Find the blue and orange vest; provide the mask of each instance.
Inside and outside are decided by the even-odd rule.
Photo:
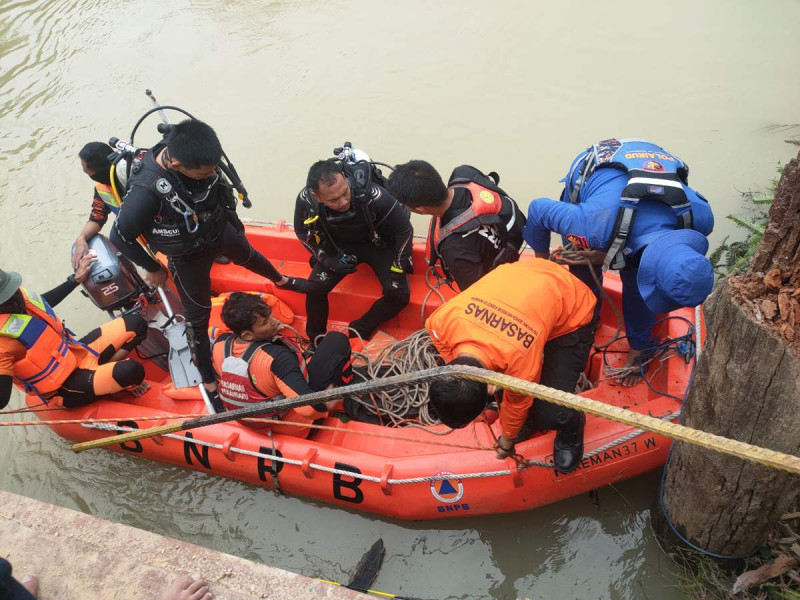
[[[56,391],[77,366],[77,358],[70,350],[70,335],[45,299],[39,295],[20,288],[25,301],[27,314],[0,314],[0,336],[15,339],[24,345],[27,351],[25,357],[14,364],[14,382],[28,392],[33,391],[43,397]]]
[[[121,205],[121,204],[116,198],[113,191],[112,186],[98,182],[94,182],[96,192],[105,205],[116,215],[118,215]]]

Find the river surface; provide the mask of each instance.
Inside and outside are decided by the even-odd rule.
[[[0,267],[22,271],[27,287],[47,291],[69,274],[69,247],[88,216],[92,185],[78,167],[77,152],[86,141],[127,138],[135,121],[149,106],[143,90],[150,87],[163,104],[177,104],[214,126],[248,187],[255,206],[244,216],[268,220],[289,219],[309,165],[348,139],[385,163],[427,158],[445,175],[459,163],[500,172],[503,187],[525,207],[533,196],[556,196],[571,159],[590,142],[612,136],[644,137],[676,153],[692,167],[691,184],[712,202],[717,219],[712,248],[726,235],[741,236],[723,216],[741,210],[739,191],[767,188],[777,166],[797,153],[782,140],[798,135],[800,96],[800,4],[797,0],[640,2],[517,1],[399,2],[374,1],[154,0],[0,0]],[[656,473],[601,490],[595,500],[586,495],[526,513],[442,522],[400,523],[275,494],[249,485],[99,450],[76,455],[47,428],[0,428],[0,488],[312,576],[346,581],[360,555],[380,536],[386,541],[387,559],[374,588],[418,598],[643,598],[662,600],[682,597],[675,574],[656,546],[647,522],[659,479]],[[77,292],[59,306],[59,312],[79,333],[99,324],[104,316]],[[156,141],[154,118],[135,139],[141,146]]]

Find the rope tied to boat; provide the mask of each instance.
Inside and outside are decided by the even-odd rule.
[[[444,376],[456,376],[482,382],[610,420],[746,460],[800,475],[800,457],[756,446],[714,434],[701,431],[586,397],[580,396],[485,369],[463,365],[448,365],[411,374],[389,377],[382,380],[355,384],[296,397],[259,403],[224,413],[210,415],[173,424],[142,429],[120,435],[78,443],[72,446],[73,451],[82,451],[117,443],[122,443],[249,417],[254,417],[266,411],[282,410],[356,394],[425,382]]]
[[[355,431],[334,427],[300,423],[293,423],[270,419],[246,419],[253,422],[270,423],[334,431],[341,431],[351,434],[390,438],[396,441],[405,441],[472,450],[494,451],[496,447],[476,446],[453,444],[431,440],[400,438],[394,436],[384,436],[370,432]],[[507,476],[512,473],[511,468],[491,471],[462,473],[458,474],[442,474],[396,479],[388,479],[388,484],[395,485],[426,483],[451,479],[472,479]],[[227,451],[234,453],[270,461],[269,472],[278,471],[273,467],[276,462],[302,467],[305,461],[278,455],[273,444],[272,454],[231,446]],[[327,466],[311,462],[308,466],[312,469],[380,484],[381,477]],[[643,434],[647,430],[637,429],[611,442],[584,454],[583,458],[587,459],[633,439]],[[198,438],[166,433],[164,437],[215,449],[222,450],[223,445]],[[132,427],[97,421],[83,425],[83,427],[110,431],[133,432],[140,431]],[[553,462],[529,460],[517,454],[515,458],[518,471],[533,467],[554,468]],[[670,420],[676,417],[679,413],[670,413],[660,418],[664,420]],[[278,477],[273,477],[277,492],[284,493],[278,486]]]

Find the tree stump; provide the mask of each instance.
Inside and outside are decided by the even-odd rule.
[[[788,164],[781,178],[762,241],[746,272],[731,276],[718,287],[706,303],[707,337],[684,412],[684,422],[687,426],[794,455],[800,454],[800,267],[800,155]],[[800,477],[679,442],[674,446],[664,480],[664,504],[675,528],[694,545],[721,555],[747,555],[765,543],[774,524],[800,493]],[[653,530],[667,548],[678,543],[659,506],[652,513]]]

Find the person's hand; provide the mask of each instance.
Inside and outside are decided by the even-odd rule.
[[[515,449],[513,441],[508,439],[502,434],[498,439],[497,452],[496,457],[499,459],[504,459],[511,456],[515,455]]]
[[[83,255],[79,261],[74,276],[76,283],[84,283],[88,277],[91,271],[91,264],[97,261],[97,257],[93,254],[88,253]]]
[[[162,285],[167,281],[168,277],[168,272],[162,266],[158,271],[152,272],[146,271],[144,277],[145,281],[150,285],[154,287],[158,287]]]
[[[76,240],[74,244],[72,259],[72,266],[73,270],[77,271],[79,267],[81,259],[86,255],[89,249],[88,243],[83,236],[79,236]],[[77,280],[77,274],[76,277]]]
[[[320,254],[319,260],[325,269],[332,272],[345,275],[355,273],[357,269],[357,264],[345,258],[348,255],[343,255],[333,256],[325,254]]]

